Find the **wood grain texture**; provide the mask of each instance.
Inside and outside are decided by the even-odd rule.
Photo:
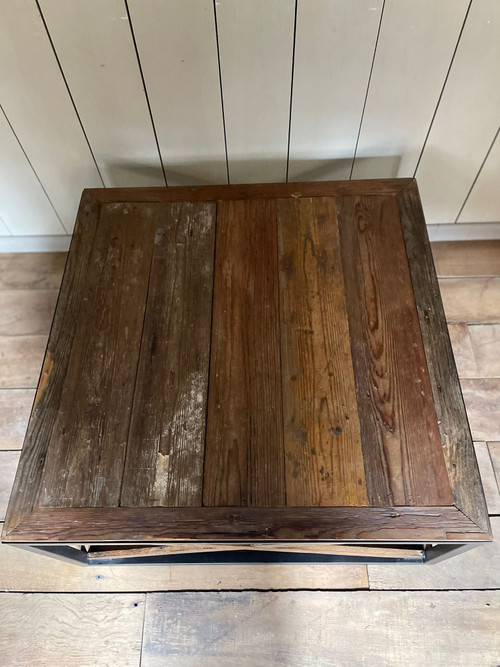
[[[133,667],[139,666],[145,599],[144,595],[26,595],[25,594],[0,594],[0,622],[4,636],[9,638],[2,647],[2,661],[9,665],[72,666],[76,667],[101,666],[116,664]]]
[[[134,400],[120,504],[124,506],[142,506],[153,505],[182,506],[201,505],[210,340],[215,229],[215,204],[176,203],[164,205],[156,233]]]
[[[441,441],[454,503],[486,533],[489,529],[488,514],[459,382],[450,341],[446,331],[446,320],[425,225],[425,221],[416,183],[414,181],[397,196],[416,305],[431,383],[435,409],[438,417]],[[474,436],[478,440],[486,439]]]
[[[129,541],[164,542],[193,540],[210,541],[258,540],[349,541],[390,540],[425,542],[442,541],[490,541],[489,535],[483,532],[459,510],[453,506],[431,507],[415,507],[358,508],[352,507],[207,507],[173,508],[159,507],[137,508],[108,507],[94,508],[37,508],[14,529],[3,535],[3,542],[70,542],[81,543]]]
[[[82,305],[74,327],[75,332],[57,415],[45,460],[40,505],[69,507],[115,505],[119,502],[128,433],[141,339],[155,232],[159,209],[158,205],[111,204],[102,208],[92,250],[91,263],[82,297]]]
[[[18,451],[2,451],[0,454],[0,521],[4,521],[7,508],[8,500],[10,496],[20,455]]]
[[[500,394],[500,379],[494,378],[492,379],[462,379],[461,384],[462,390],[472,433],[474,440],[481,441],[500,441],[500,422],[499,418]]]
[[[277,229],[277,201],[252,200],[246,201],[220,202],[218,209],[209,402],[207,425],[203,502],[205,506],[280,506],[285,504],[284,448],[281,385]]]
[[[246,667],[257,665],[360,665],[369,657],[370,664],[405,667],[409,664],[431,663],[440,667],[445,667],[460,656],[460,664],[469,667],[477,666],[479,655],[483,664],[494,665],[498,660],[500,638],[494,630],[500,620],[500,594],[496,592],[423,592],[410,595],[405,592],[330,592],[318,593],[303,591],[286,593],[189,593],[181,597],[170,593],[149,595],[146,608],[142,665],[146,667],[160,667],[167,662],[171,665],[200,665],[228,667],[236,664]]]
[[[0,360],[1,364],[0,387],[4,389],[19,388],[32,388],[36,387],[47,342],[47,335],[32,335],[30,336],[0,336]]]
[[[394,503],[403,505],[450,504],[451,498],[425,357],[397,207],[394,198],[362,198],[343,199],[338,205],[339,226],[352,351],[369,503],[380,506]]]
[[[0,312],[2,313],[0,323],[0,335],[28,335],[45,334],[49,332],[58,296],[58,290],[0,290]]]
[[[474,377],[478,377],[478,368],[469,332],[469,327],[465,324],[451,324],[448,328],[451,343],[458,374],[460,378]]]
[[[17,450],[21,449],[35,393],[35,389],[12,389],[4,390],[0,389],[0,450]]]
[[[59,289],[68,253],[58,252],[40,252],[38,253],[0,253],[0,290],[50,290]]]
[[[33,508],[39,493],[43,467],[53,428],[56,420],[69,358],[75,333],[73,326],[78,317],[82,303],[86,277],[99,213],[100,205],[91,195],[83,194],[73,236],[65,273],[43,366],[36,402],[33,408],[15,481],[16,493],[11,500],[4,530],[5,533],[18,524]]]
[[[489,240],[487,241],[467,241],[435,242],[431,245],[437,276],[441,278],[448,277],[483,276],[491,276],[500,275],[500,240]]]
[[[489,377],[500,377],[500,324],[487,324],[485,325],[469,325],[468,328],[478,372],[476,377],[488,378]]]
[[[498,306],[500,302],[500,275],[495,277],[463,278],[448,278],[438,280],[447,320],[450,323],[497,323],[500,319],[500,314]]]
[[[346,309],[335,204],[333,199],[289,199],[278,200],[278,227],[280,274],[280,314],[284,435],[285,439],[286,499],[289,506],[314,505],[367,505],[366,488]]]
[[[500,515],[500,492],[495,473],[492,460],[489,449],[488,444],[484,442],[476,442],[474,445],[483,487],[488,509],[489,515]]]

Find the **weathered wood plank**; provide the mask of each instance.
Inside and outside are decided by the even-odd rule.
[[[159,210],[156,204],[145,205],[112,204],[102,208],[91,257],[91,267],[86,281],[81,310],[74,326],[75,333],[57,416],[46,457],[42,481],[41,505],[69,507],[115,505],[119,502],[128,431],[138,362],[154,238]]]
[[[448,473],[454,503],[486,533],[489,529],[488,515],[459,382],[450,341],[446,331],[446,320],[434,266],[423,213],[416,182],[412,183],[397,196],[420,326],[431,383],[435,409],[438,417],[443,451]],[[476,436],[476,440],[486,440]]]
[[[439,280],[439,286],[448,323],[496,323],[500,321],[500,313],[498,305],[500,301],[500,276],[493,277],[465,278],[444,278]]]
[[[367,505],[366,488],[346,309],[335,204],[333,198],[297,200],[290,198],[278,201],[278,235],[279,241],[281,346],[286,485],[286,498],[288,506],[315,505]]]
[[[491,324],[489,325],[469,325],[468,328],[475,359],[477,364],[478,373],[476,377],[488,378],[489,377],[500,377],[500,324]],[[500,312],[500,301],[498,307]]]
[[[0,290],[0,311],[2,315],[0,321],[0,335],[27,335],[48,334],[51,324],[58,296],[58,290]]]
[[[370,504],[381,506],[390,504],[411,505],[450,504],[451,498],[431,389],[396,202],[393,197],[343,199],[339,203],[339,226],[347,305],[368,495]]]
[[[84,667],[117,664],[134,667],[139,665],[145,600],[144,595],[29,595],[9,593],[0,595],[0,624],[5,637],[9,639],[2,644],[2,662],[7,665],[79,666]]]
[[[17,450],[21,449],[35,393],[35,389],[0,389],[0,450]]]
[[[487,442],[491,460],[494,471],[498,489],[500,494],[500,442]]]
[[[500,636],[494,630],[500,621],[500,593],[477,591],[423,592],[410,595],[405,592],[330,592],[316,593],[302,591],[286,593],[188,593],[181,596],[170,593],[149,595],[146,608],[142,662],[143,667],[159,667],[167,663],[171,665],[243,666],[264,665],[360,665],[368,659],[371,665],[405,666],[409,664],[431,664],[445,667],[459,658],[460,664],[475,667],[479,656],[481,664],[496,665],[500,649]]]
[[[2,451],[0,454],[0,521],[4,520],[7,508],[8,501],[10,496],[20,455],[18,451]]]
[[[458,374],[460,378],[474,377],[478,377],[478,369],[470,336],[467,324],[453,324],[448,326],[448,330]]]
[[[500,514],[500,491],[497,482],[492,460],[487,443],[483,442],[475,442],[475,450],[488,509],[490,515]]]
[[[500,422],[499,417],[500,395],[500,379],[495,378],[493,379],[462,379],[461,384],[462,390],[472,433],[474,440],[481,441],[496,441],[500,440]]]
[[[481,276],[500,276],[500,240],[489,240],[487,241],[469,241],[435,242],[431,244],[432,252],[437,274],[439,278],[450,277]]]
[[[46,290],[59,289],[67,256],[67,253],[59,252],[44,252],[40,253],[0,253],[0,290],[14,290],[21,289],[40,290]]]
[[[215,204],[163,204],[161,219],[156,234],[141,349],[127,450],[121,506],[142,506],[153,505],[182,506],[201,505],[212,300],[215,225]]]
[[[230,506],[280,506],[285,504],[285,490],[278,291],[277,201],[251,200],[246,201],[221,202],[218,209],[212,340],[203,501],[205,505]]]
[[[5,389],[18,388],[35,388],[37,383],[47,342],[47,335],[31,335],[29,336],[0,336],[0,360],[1,364],[0,387]]]

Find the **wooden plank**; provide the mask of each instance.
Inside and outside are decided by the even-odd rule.
[[[476,589],[498,589],[500,585],[500,572],[498,566],[500,555],[500,542],[497,538],[492,542],[467,551],[438,563],[422,567],[402,567],[397,564],[369,565],[369,572],[370,589],[387,590],[393,589],[400,590],[414,590],[427,589],[431,590]],[[491,520],[494,536],[500,535],[500,518],[492,516]]]
[[[0,253],[0,290],[21,290],[25,289],[36,290],[58,290],[60,285],[68,253],[58,252],[45,252],[41,253]]]
[[[104,3],[94,0],[84,2],[59,0],[41,0],[40,5],[60,62],[101,173],[105,186],[132,186],[165,185],[164,178],[130,28],[122,0],[109,0]]]
[[[30,234],[62,234],[66,233],[60,221],[9,124],[6,117],[0,107],[0,148],[2,156],[0,163],[0,215],[9,234],[23,235]],[[18,186],[22,182],[22,189]]]
[[[0,359],[2,366],[2,371],[0,375],[0,388],[6,389],[19,388],[32,388],[36,387],[47,342],[47,335],[33,335],[31,336],[0,336]]]
[[[207,183],[227,183],[227,173],[214,11],[211,0],[155,0],[145,3],[140,0],[129,0],[128,4],[161,152],[169,185],[191,185]]]
[[[278,278],[277,221],[277,201],[252,200],[245,201],[221,202],[218,207],[212,336],[203,497],[203,505],[224,505],[273,507],[285,505],[284,452],[281,383]]]
[[[360,0],[354,3],[347,0],[341,0],[333,3],[328,0],[310,0],[297,4],[297,17],[288,180],[320,180],[349,178],[351,169],[380,18],[382,1]]]
[[[496,441],[500,440],[500,423],[498,417],[500,401],[500,379],[497,378],[493,379],[465,379],[461,381],[462,390],[467,410],[467,414],[474,439],[480,441]]]
[[[229,177],[231,183],[282,182],[286,180],[286,172],[293,50],[294,20],[295,4],[293,0],[255,0],[251,3],[241,0],[231,0],[216,5],[222,86],[224,105]]]
[[[58,296],[58,290],[0,290],[0,311],[2,315],[0,323],[0,335],[25,335],[48,334],[52,320]]]
[[[140,661],[142,629],[145,603],[145,595],[43,595],[1,594],[0,599],[0,621],[5,636],[9,638],[2,650],[2,660],[8,665],[70,665],[74,666],[109,665],[119,661],[121,665],[138,666]]]
[[[2,451],[0,454],[0,521],[4,520],[11,491],[14,480],[16,470],[19,460],[19,451]]]
[[[488,442],[488,448],[496,479],[498,488],[500,493],[500,442]]]
[[[497,84],[498,74],[496,64],[500,58],[500,42],[498,35],[500,28],[500,4],[495,0],[482,0],[472,3],[450,72],[416,175],[418,179],[427,220],[432,224],[455,222],[466,197],[498,129],[498,109],[500,105],[500,88]],[[470,73],[481,73],[477,77]]]
[[[431,244],[433,257],[438,277],[492,276],[500,275],[500,240],[489,240],[487,241],[465,241],[435,242]]]
[[[159,667],[167,662],[171,665],[198,664],[228,666],[236,664],[244,666],[259,665],[339,664],[348,665],[362,664],[368,654],[370,664],[398,666],[427,663],[444,667],[460,657],[460,664],[475,667],[479,655],[483,664],[494,665],[498,660],[500,640],[495,628],[500,620],[500,593],[479,591],[422,592],[409,595],[405,592],[325,592],[321,594],[305,591],[286,593],[231,592],[176,595],[171,593],[149,595],[146,607],[142,661],[143,667]]]
[[[475,442],[475,450],[486,500],[488,508],[489,515],[500,514],[500,494],[488,446],[486,442]]]
[[[134,565],[79,567],[70,562],[52,558],[8,545],[0,544],[0,590],[30,592],[71,592],[82,593],[143,592],[173,590],[243,590],[247,589],[272,590],[301,588],[314,589],[364,589],[369,588],[365,565],[319,564],[294,564],[292,568],[286,564],[256,564],[251,567],[242,567],[238,565],[189,565],[187,577],[186,568],[161,564],[138,568]]]
[[[0,450],[16,450],[21,449],[35,393],[34,389],[0,389]]]
[[[352,177],[359,178],[413,176],[446,76],[470,0],[461,0],[450,3],[446,0],[386,0],[356,154]]]
[[[71,232],[74,222],[76,204],[84,187],[99,187],[102,183],[72,104],[36,4],[26,0],[4,7],[0,29],[0,58],[3,65],[3,75],[0,84],[0,95],[3,107],[35,171],[57,212],[67,232]],[[43,234],[40,223],[29,229],[18,230],[15,225],[10,226],[13,233]],[[60,233],[60,228],[56,227],[49,233]],[[0,213],[8,221],[8,217]]]
[[[291,506],[326,505],[367,505],[367,497],[351,353],[340,255],[339,238],[334,199],[289,199],[278,200],[278,237],[279,241],[281,349],[286,486],[286,502]]]
[[[492,323],[499,322],[500,316],[498,305],[500,301],[500,277],[461,278],[448,278],[438,280],[447,320],[450,323]]]
[[[163,205],[162,219],[156,232],[144,325],[129,436],[121,502],[121,506],[142,506],[155,505],[178,506],[201,505],[211,321],[216,207],[214,203],[200,204],[185,203]]]
[[[468,329],[478,369],[478,374],[476,377],[500,377],[500,324],[492,324],[490,325],[469,325]]]
[[[338,216],[351,343],[369,503],[378,506],[397,504],[405,505],[448,504],[451,498],[429,378],[397,207],[394,198],[365,197],[340,200],[338,207]]]
[[[474,377],[479,377],[478,369],[471,340],[469,333],[469,327],[465,324],[453,324],[448,326],[448,330],[459,377],[461,378]]]
[[[159,211],[158,205],[112,204],[102,208],[92,250],[90,269],[85,282],[80,312],[72,326],[74,333],[68,366],[57,414],[45,459],[39,503],[46,506],[78,507],[115,505],[119,502],[125,454],[140,347],[154,239]]]
[[[498,194],[498,184],[500,177],[500,141],[498,133],[494,142],[469,196],[457,221],[461,223],[475,222],[498,222],[500,219],[500,204]]]
[[[426,507],[387,507],[383,508],[349,507],[200,507],[171,508],[163,507],[133,508],[115,507],[83,508],[37,508],[14,529],[9,532],[5,530],[2,539],[9,542],[32,542],[109,543],[125,541],[133,542],[214,541],[254,540],[351,541],[365,543],[373,540],[414,542],[459,541],[489,541],[490,537],[454,506]]]
[[[4,530],[7,532],[21,521],[33,508],[38,496],[45,457],[57,415],[74,335],[74,323],[78,317],[82,301],[87,271],[100,207],[99,203],[88,194],[83,194],[64,276],[58,303],[51,331],[49,343],[45,357],[36,401],[33,408],[16,477],[16,496],[11,500]],[[41,359],[42,349],[38,353]]]

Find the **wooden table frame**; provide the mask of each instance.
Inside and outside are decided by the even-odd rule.
[[[2,536],[3,542],[37,549],[83,562],[92,562],[87,553],[64,546],[70,542],[95,545],[168,544],[178,541],[222,543],[252,539],[277,542],[315,541],[319,544],[371,545],[381,533],[385,544],[412,545],[421,548],[422,554],[408,560],[416,562],[441,558],[469,545],[473,546],[491,539],[487,510],[454,360],[417,187],[414,178],[358,181],[193,187],[92,189],[84,191],[36,397]],[[359,196],[386,195],[395,197],[399,212],[420,328],[431,385],[453,504],[431,507],[228,507],[56,507],[39,506],[38,501],[48,439],[41,436],[48,425],[42,416],[49,377],[53,387],[64,374],[64,368],[53,369],[51,345],[61,341],[63,329],[74,315],[76,294],[82,279],[81,266],[85,235],[95,230],[101,205],[125,202],[174,202],[178,201],[221,202],[228,200]],[[246,562],[277,558],[288,559],[283,555],[247,554],[232,555],[230,562]],[[193,562],[193,557],[165,555],[162,562]],[[290,557],[290,562],[317,562],[301,554]],[[379,562],[358,556],[360,560],[347,562]],[[391,559],[386,551],[383,562]]]

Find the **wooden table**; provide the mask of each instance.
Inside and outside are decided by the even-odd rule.
[[[416,183],[410,179],[391,180],[166,188],[86,190],[83,194],[49,342],[5,524],[3,540],[92,563],[151,561],[179,562],[424,560],[447,555],[453,548],[490,540],[487,512],[442,307]]]

